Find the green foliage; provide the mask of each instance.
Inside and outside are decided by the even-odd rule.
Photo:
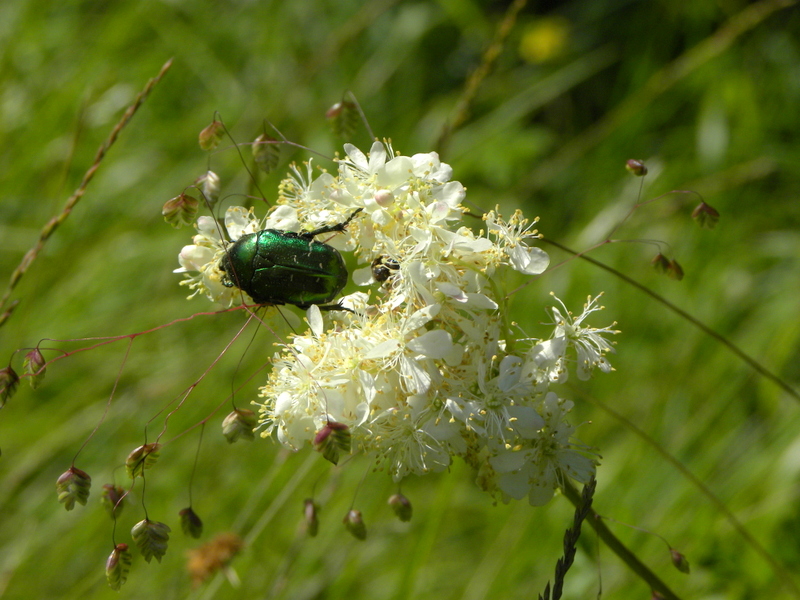
[[[0,129],[6,141],[0,149],[0,280],[6,281],[89,168],[98,147],[141,87],[172,56],[173,67],[111,149],[83,197],[11,294],[21,302],[0,331],[0,351],[38,346],[47,360],[85,344],[45,341],[137,333],[211,308],[178,286],[177,254],[190,237],[166,225],[158,211],[209,168],[253,197],[238,153],[215,130],[209,154],[197,148],[197,135],[218,113],[239,143],[249,143],[268,119],[287,139],[330,156],[341,148],[325,118],[326,109],[352,89],[376,133],[407,155],[432,150],[497,27],[504,3],[406,2],[113,2],[99,12],[92,3],[0,2]],[[476,213],[495,207],[540,216],[543,235],[582,251],[605,240],[635,202],[677,190],[694,190],[721,215],[713,231],[690,221],[697,199],[678,194],[639,207],[611,237],[618,240],[663,240],[669,246],[611,243],[589,253],[684,308],[798,389],[800,256],[800,147],[799,12],[795,6],[761,18],[756,11],[777,3],[576,2],[545,12],[533,3],[521,13],[493,69],[479,88],[466,120],[438,150],[468,191]],[[797,507],[799,404],[721,345],[634,288],[576,259],[526,286],[510,299],[513,319],[535,336],[548,316],[530,312],[552,290],[577,310],[587,289],[604,292],[607,321],[618,321],[616,372],[564,392],[575,399],[579,438],[602,455],[593,507],[601,514],[656,531],[692,563],[691,575],[674,569],[661,541],[611,522],[607,525],[682,597],[790,597],[773,568],[697,487],[614,415],[588,402],[598,398],[657,442],[708,486],[789,573],[798,572]],[[162,558],[163,537],[140,536],[161,567],[137,561],[118,598],[346,597],[350,598],[535,597],[550,577],[574,508],[560,498],[536,510],[522,503],[494,506],[474,485],[474,474],[460,462],[444,475],[404,483],[403,492],[414,504],[413,520],[398,525],[385,501],[396,489],[387,476],[353,459],[340,471],[308,449],[290,457],[265,440],[230,446],[222,436],[206,435],[191,487],[210,535],[233,529],[248,541],[232,565],[242,582],[236,590],[220,575],[193,593],[183,557],[191,542],[182,538]],[[56,504],[51,487],[101,419],[105,419],[77,462],[100,481],[113,481],[129,450],[162,431],[166,416],[232,339],[244,319],[239,313],[202,316],[149,334],[58,360],[35,392],[24,385],[0,413],[0,550],[4,598],[108,598],[101,572],[112,524],[94,500],[67,515]],[[276,339],[261,329],[248,351],[249,335],[239,338],[169,420],[161,459],[118,520],[117,543],[142,518],[141,499],[151,514],[176,514],[186,503],[199,429],[172,440],[207,417],[220,424],[227,409],[211,414],[235,385],[237,402],[253,400]],[[604,600],[649,596],[648,586],[597,545],[587,522],[565,584],[564,598],[596,596],[600,564]],[[321,495],[318,536],[297,541],[303,498]],[[283,144],[277,170],[258,174],[260,188],[271,201],[286,162],[309,156]],[[370,525],[368,540],[357,542],[342,527],[357,488],[356,506]],[[659,275],[648,263],[659,251],[682,270],[682,282]],[[129,552],[108,570],[109,582],[125,582]],[[650,172],[642,179],[624,170],[630,158],[643,159]],[[349,140],[366,150],[371,140],[360,124]],[[572,258],[548,246],[555,264]],[[220,198],[220,208],[245,200]]]

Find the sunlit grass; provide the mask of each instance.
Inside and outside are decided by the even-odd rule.
[[[173,270],[187,235],[164,224],[160,207],[208,168],[196,136],[218,110],[239,142],[256,137],[266,118],[290,139],[331,156],[341,145],[328,131],[324,111],[351,88],[376,131],[407,153],[430,151],[502,15],[495,7],[430,3],[216,3],[213,11],[182,3],[115,4],[98,13],[88,5],[49,7],[17,0],[0,6],[4,67],[1,71],[0,268],[8,278],[48,218],[58,213],[125,106],[170,56],[175,64],[106,158],[83,200],[45,247],[12,296],[21,302],[0,333],[5,356],[42,340],[130,334],[209,309],[200,299],[187,302]],[[556,12],[570,24],[565,50],[543,63],[526,63],[516,54],[524,31],[540,17],[529,7],[521,14],[494,69],[480,87],[468,119],[442,152],[478,208],[539,214],[542,234],[579,251],[597,243],[637,200],[638,182],[623,170],[627,158],[642,158],[650,165],[643,200],[676,189],[696,190],[723,215],[717,229],[701,231],[688,217],[696,203],[679,194],[637,210],[614,238],[665,241],[686,272],[682,283],[658,275],[648,266],[655,249],[643,244],[607,244],[590,255],[641,282],[725,336],[797,389],[800,190],[797,168],[797,11],[789,8],[758,23],[650,97],[648,82],[714,35],[737,17],[713,8],[574,2]],[[460,462],[445,474],[404,482],[403,493],[415,503],[412,523],[400,524],[385,503],[396,486],[360,458],[337,470],[309,450],[287,456],[269,440],[228,445],[218,433],[223,413],[206,428],[193,488],[195,508],[206,524],[203,540],[232,529],[247,543],[232,565],[242,582],[236,590],[222,577],[192,592],[184,552],[197,544],[181,534],[176,513],[187,504],[197,433],[166,446],[147,482],[147,514],[172,526],[171,546],[160,564],[135,560],[120,597],[449,598],[535,597],[552,576],[574,508],[561,497],[542,509],[519,503],[495,506],[474,484],[474,474]],[[581,398],[590,393],[632,422],[705,483],[788,572],[800,566],[797,508],[799,405],[712,339],[607,272],[573,260],[516,294],[513,316],[524,330],[535,332],[548,317],[525,308],[542,305],[551,289],[574,308],[590,293],[605,291],[603,316],[618,322],[616,372],[580,385],[573,395],[579,438],[602,454],[594,508],[603,515],[657,532],[689,558],[692,574],[676,572],[661,540],[609,521],[608,526],[681,597],[790,597],[769,567],[693,484],[619,421]],[[0,414],[0,593],[9,598],[109,596],[102,566],[112,547],[110,520],[97,501],[103,482],[127,483],[124,469],[114,470],[143,439],[143,424],[198,377],[242,325],[243,317],[235,313],[196,318],[139,338],[133,344],[106,420],[76,463],[94,478],[89,504],[66,513],[56,500],[55,483],[102,415],[125,354],[125,341],[52,364],[41,390],[21,389]],[[272,355],[274,339],[261,331],[249,352],[241,339],[169,423],[175,434],[195,424]],[[603,598],[648,597],[650,591],[585,528],[564,597],[594,597],[602,579]],[[307,539],[302,528],[302,500],[313,495],[322,503],[320,536]],[[340,522],[354,501],[367,520],[369,539],[361,544],[346,534]],[[214,167],[247,191],[239,158],[231,151],[213,155]],[[143,515],[138,486],[117,525],[118,542]],[[253,385],[236,395],[243,406],[256,396]],[[261,188],[273,194],[278,179],[266,179]],[[549,248],[555,263],[572,258]],[[355,142],[369,143],[362,129]]]

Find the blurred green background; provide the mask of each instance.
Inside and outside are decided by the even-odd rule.
[[[175,63],[107,156],[84,198],[50,241],[11,297],[21,302],[0,334],[3,357],[46,338],[67,339],[134,333],[212,308],[203,298],[187,302],[173,270],[190,229],[174,230],[162,221],[161,206],[206,170],[210,160],[197,146],[197,135],[218,110],[238,142],[251,141],[269,119],[287,138],[331,156],[340,146],[323,117],[327,108],[352,89],[375,131],[405,155],[432,150],[509,8],[509,2],[387,0],[70,2],[6,0],[0,6],[0,276],[7,278],[90,166],[96,149],[142,86],[172,56]],[[798,389],[800,385],[800,12],[793,2],[579,0],[528,3],[518,15],[493,68],[477,90],[468,118],[439,149],[476,208],[540,215],[543,235],[582,251],[602,241],[636,202],[640,183],[622,168],[629,157],[648,162],[642,200],[676,189],[697,191],[723,215],[716,230],[701,230],[688,218],[697,198],[675,194],[638,209],[613,238],[662,241],[686,272],[681,283],[656,274],[647,264],[658,248],[650,244],[611,243],[591,253],[702,320]],[[247,543],[232,565],[241,580],[237,589],[221,576],[194,591],[185,569],[186,551],[199,543],[181,534],[176,512],[186,506],[198,429],[168,444],[146,482],[148,515],[173,527],[170,549],[160,564],[145,564],[135,549],[131,577],[117,596],[105,584],[103,564],[112,547],[112,524],[98,502],[102,483],[128,484],[121,466],[128,452],[162,430],[165,408],[199,377],[239,329],[242,314],[198,317],[134,340],[103,424],[76,461],[95,483],[88,505],[67,513],[56,501],[55,482],[101,418],[127,351],[126,340],[52,364],[42,389],[22,386],[0,415],[0,597],[21,598],[533,598],[551,577],[573,509],[562,497],[539,509],[520,503],[494,506],[460,461],[446,474],[403,483],[416,512],[410,525],[397,522],[385,502],[396,487],[362,458],[336,470],[310,450],[287,456],[270,440],[228,445],[218,433],[225,405],[205,433],[194,485],[194,508],[205,522],[204,542],[223,531],[236,531]],[[618,321],[616,371],[562,392],[575,400],[579,438],[602,454],[595,505],[600,514],[659,533],[689,558],[690,576],[673,569],[663,541],[613,522],[608,525],[683,598],[799,598],[695,486],[630,429],[586,400],[595,396],[643,430],[711,488],[787,573],[800,572],[800,404],[697,329],[613,276],[574,259],[514,294],[514,316],[531,335],[547,335],[545,305],[552,290],[577,312],[587,295],[604,291],[607,310],[591,320],[596,326]],[[272,355],[275,338],[261,331],[246,354],[245,333],[170,420],[165,442],[208,415],[239,385],[239,406],[246,405],[263,373],[245,382]],[[564,597],[649,598],[651,592],[586,527]],[[210,158],[228,194],[248,191],[240,158],[230,150]],[[312,494],[323,504],[320,536],[308,539],[301,530],[302,500]],[[140,481],[119,521],[116,540],[129,542],[130,527],[144,516]],[[370,536],[360,543],[345,532],[340,521],[352,503],[363,512]],[[275,193],[281,170],[261,183],[268,196]],[[43,342],[44,348],[76,349],[85,343]],[[366,150],[371,142],[362,128],[351,140]],[[555,265],[570,257],[548,247]],[[307,156],[284,151],[284,162]]]

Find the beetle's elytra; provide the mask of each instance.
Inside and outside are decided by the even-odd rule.
[[[347,284],[348,272],[341,254],[334,248],[325,243],[313,240],[314,236],[330,232],[343,231],[347,224],[363,209],[358,209],[343,222],[335,225],[325,226],[309,232],[298,233],[268,229],[245,235],[232,244],[219,266],[225,274],[221,282],[227,287],[237,287],[247,293],[257,304],[291,304],[304,309],[313,304],[324,305],[332,301]]]

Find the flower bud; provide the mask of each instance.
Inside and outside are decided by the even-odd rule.
[[[325,459],[335,465],[338,464],[340,450],[349,454],[351,445],[351,434],[347,425],[340,423],[329,421],[316,435],[313,443],[316,450],[322,454]]]
[[[221,140],[224,129],[222,122],[215,120],[200,132],[198,141],[201,149],[208,151],[216,148]]]
[[[684,273],[681,267],[677,261],[673,259],[669,263],[666,272],[667,276],[675,280],[679,281],[683,279]]]
[[[319,508],[312,499],[305,499],[304,504],[303,513],[306,524],[307,532],[310,537],[315,537],[317,534],[319,525],[318,516]]]
[[[139,548],[145,560],[149,563],[154,556],[159,563],[166,552],[168,544],[170,528],[164,523],[152,521],[145,519],[134,525],[131,531],[131,535],[134,541]]]
[[[134,479],[138,476],[143,476],[144,469],[149,469],[157,462],[161,445],[157,443],[152,443],[141,446],[137,448],[129,454],[126,460],[126,470],[130,478]]]
[[[198,200],[188,194],[182,193],[180,195],[167,201],[162,208],[162,214],[166,222],[175,228],[180,228],[181,226],[193,223],[198,211]]]
[[[190,506],[179,511],[182,531],[186,535],[196,539],[200,537],[202,533],[203,527],[202,521],[193,510]]]
[[[648,170],[643,161],[634,159],[631,159],[626,162],[625,168],[631,173],[636,176],[643,176],[647,174]]]
[[[45,365],[46,361],[38,348],[35,348],[27,353],[24,360],[23,365],[24,372],[30,375],[30,384],[33,389],[36,389],[41,383],[44,378],[46,369]]]
[[[394,200],[394,195],[388,190],[377,190],[374,195],[373,198],[376,204],[381,207],[384,208],[391,206]]]
[[[361,541],[365,540],[367,536],[367,530],[360,511],[353,509],[348,512],[343,521],[347,530],[357,539]]]
[[[7,400],[11,398],[15,394],[19,384],[19,377],[10,365],[6,368],[0,369],[0,409],[4,406]]]
[[[209,170],[203,175],[198,178],[195,183],[200,189],[207,203],[209,210],[212,210],[218,201],[221,189],[220,177],[214,172]]]
[[[108,584],[112,590],[118,591],[126,581],[131,566],[132,558],[127,544],[121,543],[116,546],[107,560],[105,569]]]
[[[663,254],[659,253],[652,259],[651,264],[659,273],[663,274],[667,273],[669,266],[669,261]]]
[[[696,207],[692,213],[692,217],[702,228],[713,229],[719,220],[720,215],[719,215],[718,211],[703,201]]]
[[[124,506],[125,490],[120,486],[109,484],[102,485],[101,502],[104,507],[112,517],[118,517]]]
[[[690,571],[690,566],[688,561],[685,556],[674,548],[670,548],[671,559],[674,566],[680,571],[689,575]]]
[[[412,517],[413,508],[409,499],[402,494],[398,493],[393,495],[389,498],[388,503],[399,519],[404,522],[410,521]]]
[[[222,424],[223,434],[229,443],[233,443],[241,437],[244,439],[252,441],[254,438],[254,429],[257,424],[257,417],[253,411],[246,409],[236,409],[226,416]]]
[[[338,118],[342,113],[344,109],[342,102],[337,102],[329,108],[326,112],[325,117],[330,120]]]
[[[59,477],[56,485],[58,497],[58,501],[64,505],[66,510],[70,511],[74,508],[76,501],[82,505],[86,505],[90,493],[91,483],[91,477],[83,471],[73,466]]]

